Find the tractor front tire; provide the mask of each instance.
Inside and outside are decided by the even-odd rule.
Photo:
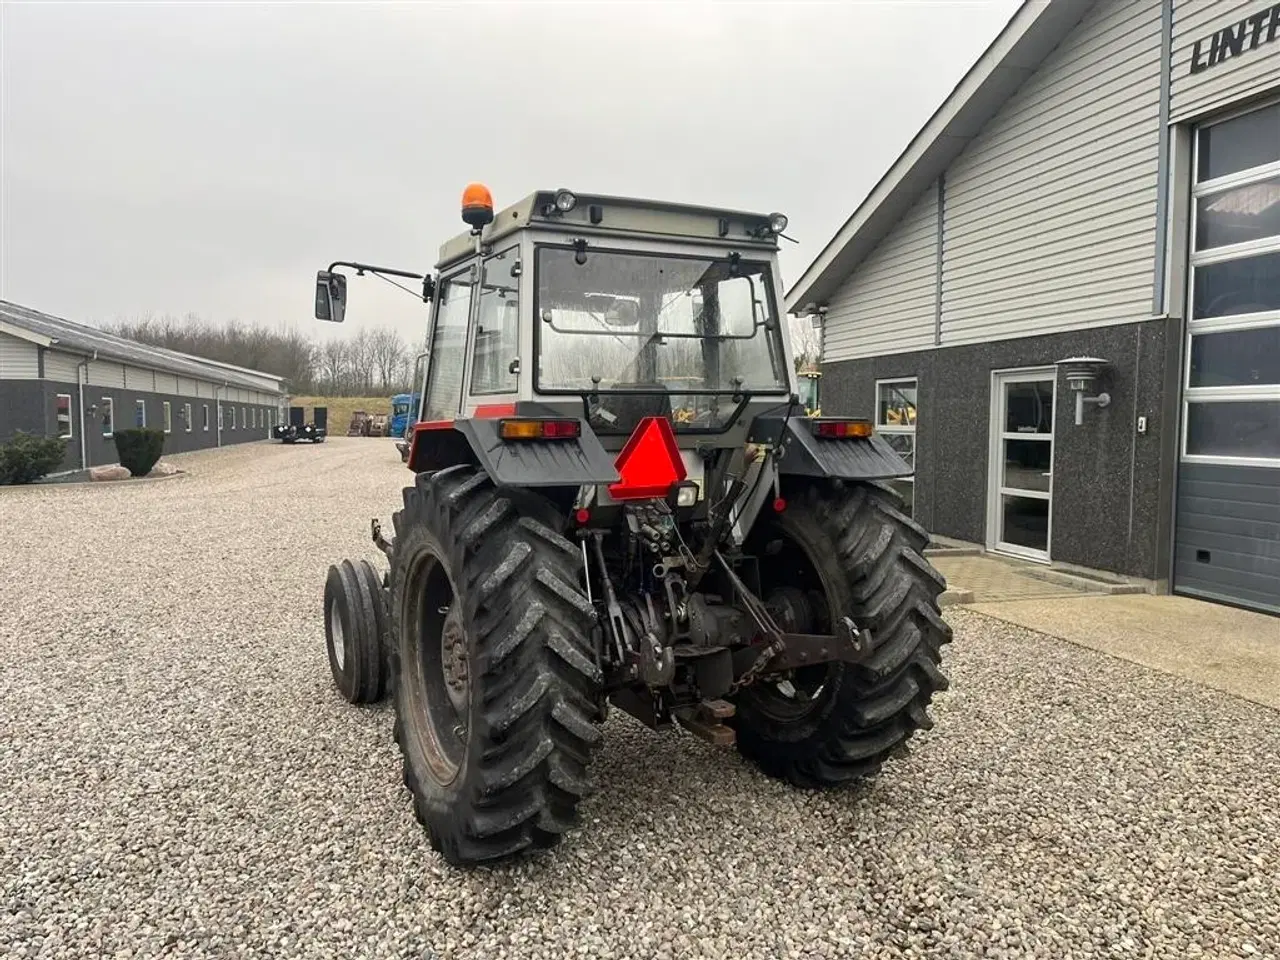
[[[558,522],[549,503],[534,495],[496,489],[484,473],[468,465],[419,476],[404,492],[404,509],[393,516],[396,535],[391,577],[391,661],[396,739],[403,758],[403,780],[433,847],[452,865],[500,861],[526,850],[550,847],[578,823],[578,803],[591,792],[588,765],[602,735],[596,722],[602,679],[593,637],[594,610],[579,588],[582,554],[552,527]]]
[[[324,619],[328,660],[335,685],[344,699],[353,704],[375,704],[384,697],[386,686],[385,643],[385,601],[372,566],[363,560],[357,565],[344,559],[340,564],[329,566],[324,589]]]
[[[940,668],[943,647],[953,634],[941,616],[938,599],[946,583],[923,556],[929,535],[901,511],[897,494],[878,484],[812,484],[787,496],[786,511],[760,520],[751,535],[763,546],[771,543],[775,552],[762,567],[766,599],[771,590],[811,614],[811,622],[800,627],[828,632],[834,619],[845,615],[870,633],[872,652],[860,665],[838,662],[799,668],[784,679],[764,676],[737,693],[735,725],[739,751],[767,774],[805,788],[837,787],[870,777],[919,730],[934,726],[926,710],[935,694],[949,685]]]

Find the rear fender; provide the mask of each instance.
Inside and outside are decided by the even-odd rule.
[[[780,414],[770,414],[755,418],[747,442],[780,445],[783,450],[776,467],[781,475],[854,480],[884,480],[912,476],[914,471],[883,437],[876,435],[866,438],[818,439],[811,430],[808,418],[794,415],[788,418]]]
[[[409,468],[415,472],[433,471],[464,463],[477,465],[500,487],[576,487],[616,483],[620,478],[610,456],[588,425],[580,422],[580,436],[575,439],[507,441],[498,436],[498,418],[478,417],[451,421],[420,422],[414,426],[408,461]]]

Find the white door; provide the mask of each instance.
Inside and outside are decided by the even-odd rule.
[[[987,528],[987,548],[993,551],[1046,562],[1050,559],[1054,405],[1056,390],[1056,370],[1052,367],[993,373],[991,412]]]

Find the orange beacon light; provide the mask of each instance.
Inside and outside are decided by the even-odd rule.
[[[462,197],[462,220],[477,230],[492,222],[494,217],[493,202],[491,193],[485,185],[480,183],[469,183],[464,190]]]

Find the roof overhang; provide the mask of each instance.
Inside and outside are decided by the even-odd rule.
[[[55,339],[0,320],[0,333],[14,337],[42,347],[49,347],[57,343]]]
[[[1010,21],[827,245],[786,295],[786,312],[805,314],[825,304],[839,286],[961,152],[1089,10],[1097,0],[1025,0]]]

